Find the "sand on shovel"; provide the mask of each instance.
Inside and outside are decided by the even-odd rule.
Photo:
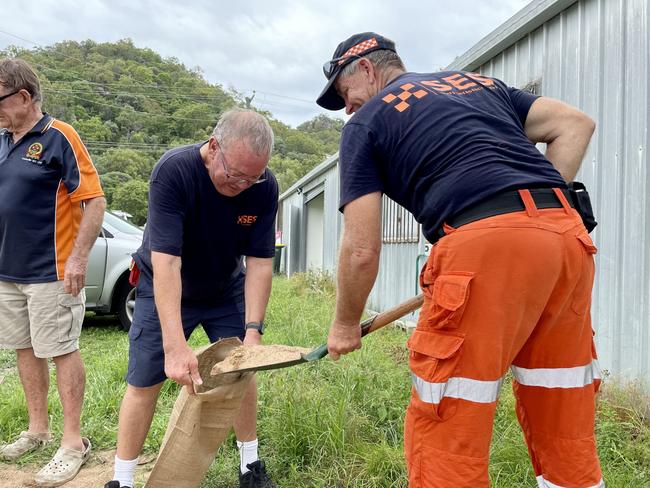
[[[301,359],[301,354],[306,354],[312,351],[308,348],[282,345],[243,345],[235,348],[221,361],[215,364],[211,371],[211,375],[216,375],[243,369],[254,368],[297,360]]]

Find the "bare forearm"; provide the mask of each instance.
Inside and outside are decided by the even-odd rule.
[[[561,174],[565,181],[570,182],[574,180],[588,147],[594,128],[592,124],[586,122],[581,125],[577,126],[571,132],[567,132],[558,137],[551,142],[547,144],[545,156]]]
[[[355,244],[344,238],[340,251],[337,275],[337,291],[335,320],[340,323],[351,325],[358,325],[365,308],[366,301],[374,284],[378,270],[379,256],[378,250],[355,247]]]
[[[344,211],[345,225],[337,269],[337,292],[335,316],[328,334],[328,352],[335,361],[342,354],[346,354],[361,347],[361,330],[359,323],[364,310],[367,298],[374,284],[377,275],[381,248],[381,192],[375,192],[363,196],[347,204]]]
[[[261,258],[247,257],[247,270],[245,284],[245,293],[246,313],[245,311],[246,322],[257,321],[263,320],[271,291],[272,283],[272,258]]]
[[[181,275],[181,258],[171,259],[163,254],[152,252],[152,259],[154,279],[154,296],[162,331],[164,348],[167,349],[176,345],[185,343],[181,314],[181,298],[182,294]]]
[[[79,231],[72,250],[71,255],[78,258],[87,259],[91,249],[97,238],[102,225],[106,204],[106,200],[102,197],[97,197],[85,202],[85,206],[82,218],[80,224]]]

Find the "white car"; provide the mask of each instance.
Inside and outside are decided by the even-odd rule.
[[[101,231],[90,253],[86,282],[86,309],[99,315],[104,314],[116,314],[124,330],[129,330],[132,321],[135,301],[135,289],[129,284],[128,279],[130,271],[131,256],[141,245],[143,233],[142,229],[107,211],[105,215]]]

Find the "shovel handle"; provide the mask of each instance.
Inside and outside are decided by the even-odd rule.
[[[372,317],[363,321],[360,325],[362,330],[361,333],[362,337],[383,327],[391,323],[407,314],[416,310],[422,306],[424,298],[422,293],[403,302]]]
[[[424,298],[422,294],[416,296],[407,300],[360,323],[362,337],[383,327],[389,324],[407,314],[416,310],[422,306]],[[312,361],[320,359],[324,357],[328,354],[327,342],[311,351],[310,353],[302,355],[303,359],[307,361]]]

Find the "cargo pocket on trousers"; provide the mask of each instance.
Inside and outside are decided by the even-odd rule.
[[[594,260],[593,256],[597,253],[597,248],[594,244],[591,238],[584,229],[576,237],[585,251],[582,254],[580,276],[579,280],[572,294],[573,298],[571,306],[575,313],[582,316],[586,314],[590,306],[594,278],[595,268]]]
[[[78,339],[80,335],[82,325],[85,311],[85,294],[83,289],[76,297],[69,294],[61,294],[57,295],[57,318],[58,342],[66,342]]]
[[[457,386],[454,381],[453,375],[456,369],[460,356],[460,350],[465,338],[464,334],[456,332],[429,331],[416,329],[407,342],[407,347],[409,351],[409,367],[411,371],[413,387],[415,391],[412,398],[412,405],[425,413],[432,416],[437,420],[446,420],[455,414],[458,398]]]
[[[136,341],[142,334],[143,329],[140,327],[136,327],[132,326],[129,330],[128,334],[130,341]]]
[[[423,308],[422,315],[427,326],[436,328],[449,327],[457,327],[464,312],[469,298],[470,284],[476,273],[468,272],[456,272],[437,276],[433,284],[432,295],[428,303]]]

